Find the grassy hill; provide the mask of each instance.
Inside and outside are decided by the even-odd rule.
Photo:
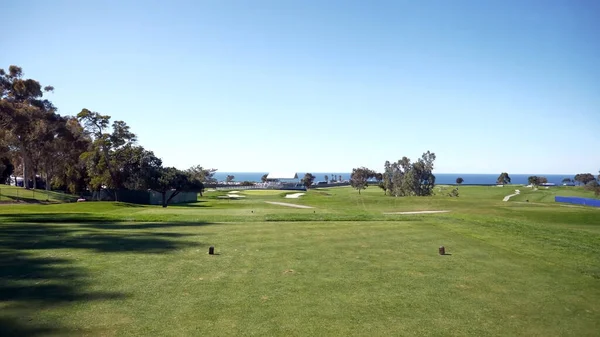
[[[516,188],[463,186],[457,199],[445,196],[451,187],[432,197],[387,198],[380,189],[371,186],[360,194],[348,187],[311,190],[296,200],[284,197],[296,191],[239,191],[240,199],[224,198],[228,192],[208,192],[196,203],[165,208],[120,203],[0,204],[0,335],[176,336],[199,335],[339,336],[390,335],[490,336],[527,335],[595,336],[600,329],[600,209],[585,207],[567,207],[553,202],[552,192],[564,195],[589,195],[579,188],[566,188],[532,191],[519,187],[523,194],[506,203],[501,200]],[[450,212],[434,214],[384,214],[398,211],[444,210]],[[302,209],[267,202],[285,203],[313,207]],[[443,244],[450,255],[439,256],[437,248]],[[206,254],[210,245],[215,246],[218,256]]]
[[[27,189],[19,187],[0,184],[0,202],[8,203],[9,202],[22,202],[31,203],[50,202],[54,203],[61,202],[69,202],[76,201],[77,197],[72,195],[56,192],[37,189]]]

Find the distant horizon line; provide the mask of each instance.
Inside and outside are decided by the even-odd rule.
[[[220,170],[218,168],[216,172],[227,173],[256,173],[256,174],[260,173],[281,172],[285,171],[232,171]],[[500,174],[503,172],[497,173],[498,172],[490,173],[467,173],[463,172],[459,173],[451,172],[432,172],[435,174],[458,174],[469,175],[480,174],[484,175],[491,174]],[[579,173],[512,173],[508,172],[509,174],[520,175],[535,174],[558,175],[575,175]],[[299,172],[306,173],[352,173],[352,171],[294,171],[291,172],[297,173]],[[590,172],[579,172],[582,173],[588,173],[595,174]]]

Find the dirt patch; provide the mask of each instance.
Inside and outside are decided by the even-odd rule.
[[[283,274],[292,274],[296,272],[292,269],[288,269],[284,271]]]

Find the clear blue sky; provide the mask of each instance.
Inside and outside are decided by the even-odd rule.
[[[23,66],[25,75],[57,88],[49,97],[64,115],[74,115],[84,107],[126,121],[138,135],[140,144],[154,151],[166,164],[186,168],[197,163],[224,171],[291,171],[344,172],[361,165],[380,170],[385,160],[396,160],[405,155],[414,158],[429,149],[437,154],[436,173],[597,173],[600,167],[600,1],[539,0],[499,1],[279,1],[22,1],[4,1],[0,5],[4,30],[0,37],[0,67]]]

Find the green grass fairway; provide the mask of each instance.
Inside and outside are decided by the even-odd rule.
[[[567,207],[554,203],[552,193],[563,195],[589,195],[577,187],[530,191],[522,187],[463,187],[458,198],[444,196],[452,187],[426,198],[386,198],[379,188],[371,187],[359,194],[350,188],[315,189],[298,199],[283,198],[291,191],[240,191],[246,198],[235,200],[220,199],[226,192],[208,192],[196,203],[165,208],[118,203],[0,204],[0,336],[598,336],[600,329],[600,209],[588,207]],[[385,215],[392,211],[450,210],[441,214]],[[315,209],[299,209],[265,203],[274,201],[311,206]],[[524,193],[505,203],[501,199],[519,188]],[[438,246],[444,245],[449,255],[439,256]],[[216,256],[206,254],[210,245],[216,246]]]
[[[529,200],[529,202],[539,202],[554,203],[555,196],[568,196],[590,198],[594,199],[594,198],[598,199],[599,197],[595,195],[593,191],[587,191],[582,188],[566,187],[551,187],[550,188],[540,187],[536,190],[529,188],[524,188],[526,187],[520,189],[521,194],[510,199],[516,201],[522,201]]]

